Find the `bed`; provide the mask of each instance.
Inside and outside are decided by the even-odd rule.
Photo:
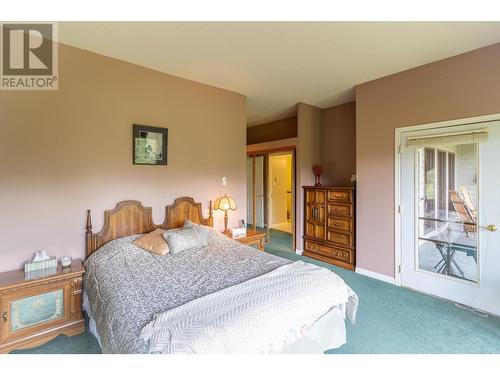
[[[203,217],[201,204],[188,197],[182,197],[166,207],[164,223],[157,225],[153,223],[151,210],[137,201],[122,201],[112,210],[105,211],[104,228],[98,233],[92,233],[90,210],[87,215],[86,252],[83,305],[90,319],[90,329],[105,353],[321,353],[328,349],[337,348],[346,342],[345,320],[350,319],[354,324],[358,297],[336,274],[324,268],[301,262],[293,262],[258,250],[235,241],[212,229],[208,230],[208,246],[186,250],[180,253],[161,256],[145,251],[132,243],[137,238],[158,228],[167,229],[181,228],[187,220],[206,228],[213,226],[211,203],[208,218]]]

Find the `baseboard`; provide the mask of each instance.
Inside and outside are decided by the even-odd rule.
[[[395,284],[395,278],[382,274],[371,271],[359,267],[355,267],[355,272],[375,279],[386,282],[391,284]]]
[[[296,254],[301,255],[302,255],[303,251],[304,250],[296,249],[295,252]]]
[[[274,228],[287,225],[288,224],[290,223],[288,222],[283,222],[279,223],[275,223],[271,225],[270,224],[270,228]]]

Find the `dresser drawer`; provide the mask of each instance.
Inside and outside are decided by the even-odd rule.
[[[352,217],[352,206],[350,205],[346,205],[330,203],[328,205],[328,215],[330,216],[343,217]]]
[[[349,246],[352,246],[352,235],[339,232],[332,230],[327,230],[327,241],[330,241],[337,244]]]
[[[335,247],[327,246],[310,241],[306,240],[305,243],[305,250],[308,251],[331,258],[344,262],[348,263],[352,263],[353,259],[353,251],[348,249],[344,249]]]
[[[336,229],[351,232],[352,230],[351,220],[349,219],[345,219],[333,218],[329,217],[327,222],[327,226],[332,229]]]
[[[329,190],[328,193],[328,201],[345,202],[351,202],[352,200],[352,192],[349,190]]]

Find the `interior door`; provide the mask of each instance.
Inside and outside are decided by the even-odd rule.
[[[255,187],[256,215],[256,227],[264,227],[264,156],[255,156],[255,170],[254,172],[253,156],[249,156],[247,159],[247,223],[253,225],[254,222],[253,213],[254,185]],[[254,176],[255,171],[255,186],[253,180]]]
[[[264,198],[265,200],[264,191],[264,156],[257,156],[255,162],[255,176],[256,182],[255,186],[256,192],[255,191],[256,201],[256,225],[261,228],[265,227],[264,226]]]
[[[500,233],[496,231],[496,224],[500,223],[500,169],[497,164],[500,159],[500,122],[485,123],[403,132],[401,139],[400,179],[401,215],[401,285],[407,287],[444,298],[500,316]]]

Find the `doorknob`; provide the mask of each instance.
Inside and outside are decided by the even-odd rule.
[[[484,229],[485,229],[491,232],[493,232],[497,231],[497,226],[493,224],[488,224],[490,225],[482,226],[480,227]]]

